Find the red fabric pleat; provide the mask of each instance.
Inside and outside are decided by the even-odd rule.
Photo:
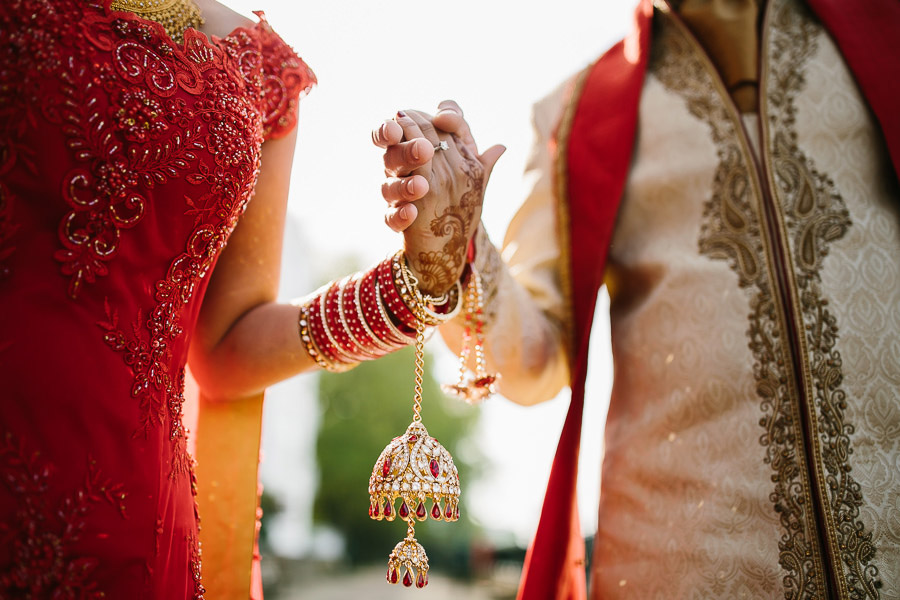
[[[652,2],[643,0],[638,7],[634,32],[602,56],[588,73],[572,122],[567,149],[568,173],[568,198],[560,198],[559,202],[569,202],[570,267],[574,349],[571,386],[572,398],[553,463],[535,540],[527,553],[518,600],[579,600],[586,597],[584,547],[578,522],[576,483],[590,330],[598,291],[602,282],[608,248],[632,153],[640,97],[649,51]]]
[[[900,32],[900,0],[867,0],[849,3],[845,0],[807,0],[810,6],[833,37],[882,129],[896,174],[900,178],[900,53],[898,43]]]

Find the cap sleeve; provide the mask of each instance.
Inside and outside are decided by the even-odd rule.
[[[260,21],[256,28],[261,58],[261,71],[260,106],[263,117],[264,139],[283,137],[296,126],[299,99],[307,93],[317,81],[313,72],[285,41],[272,29],[262,12],[255,12]]]

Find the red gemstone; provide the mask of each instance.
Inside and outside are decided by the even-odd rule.
[[[493,384],[496,380],[496,376],[492,375],[490,375],[480,378],[475,381],[475,385],[479,387],[487,387]]]
[[[391,462],[390,456],[384,460],[382,469],[383,477],[387,477],[390,472]]]
[[[371,515],[374,519],[375,518],[379,517],[380,511],[380,507],[378,503],[376,503],[372,506],[370,506]]]
[[[416,514],[419,519],[423,519],[426,517],[427,513],[424,503],[425,502],[420,502],[417,508],[416,513]]]
[[[430,468],[432,475],[436,478],[439,476],[440,472],[440,468],[438,463],[436,459],[431,459],[430,464]]]
[[[374,508],[370,503],[370,506],[368,512],[369,517],[372,518],[374,515]]]
[[[451,506],[449,502],[448,502],[446,506],[445,512],[445,516],[448,520],[453,518],[453,511]]]
[[[395,584],[397,583],[399,579],[399,575],[397,569],[395,568],[391,570],[389,579],[390,583]]]
[[[391,579],[392,571],[391,567],[389,567],[386,574],[386,580],[390,583],[391,583]]]
[[[411,587],[413,582],[411,577],[410,574],[409,570],[407,570],[403,578],[403,585],[407,587]]]
[[[383,513],[385,517],[390,517],[392,513],[392,506],[390,502],[391,501],[386,501],[384,505],[384,509]]]
[[[419,588],[423,588],[426,584],[426,580],[422,571],[419,571],[416,581],[416,587]]]
[[[399,516],[404,519],[406,519],[409,515],[409,510],[405,501],[401,504],[401,506],[399,510]]]
[[[441,519],[441,514],[440,505],[436,502],[435,502],[432,509],[431,513],[433,518],[437,520]]]
[[[415,434],[411,434],[408,439],[411,442],[415,442],[418,440],[418,436]]]
[[[455,510],[454,516],[454,520],[458,520],[460,516],[460,513],[458,505]]]

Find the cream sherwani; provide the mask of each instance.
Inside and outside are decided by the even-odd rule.
[[[653,50],[641,100],[635,153],[610,252],[611,327],[615,377],[607,424],[598,530],[592,564],[591,593],[594,598],[900,598],[900,193],[880,134],[832,40],[803,5],[795,0],[772,0],[763,14],[759,113],[740,116],[701,46],[677,17],[662,9],[655,16]],[[534,403],[551,397],[568,382],[552,178],[552,136],[567,100],[566,85],[536,106],[537,145],[527,169],[532,192],[511,224],[499,255],[482,234],[478,241],[478,261],[488,280],[488,359],[503,375],[501,391],[516,402]],[[585,423],[587,435],[601,423]]]

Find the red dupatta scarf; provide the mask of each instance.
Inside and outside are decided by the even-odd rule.
[[[563,250],[561,266],[567,301],[567,321],[572,397],[553,463],[535,540],[527,553],[517,600],[579,600],[586,597],[584,551],[576,502],[576,482],[590,332],[597,295],[602,284],[608,249],[630,164],[638,115],[638,107],[649,55],[653,9],[651,0],[641,0],[636,11],[635,26],[630,36],[610,49],[577,80],[557,134],[556,196],[560,246]],[[900,3],[896,0],[867,0],[848,4],[845,0],[806,0],[836,42],[884,134],[895,172],[900,175],[900,61],[894,39],[900,29]]]

